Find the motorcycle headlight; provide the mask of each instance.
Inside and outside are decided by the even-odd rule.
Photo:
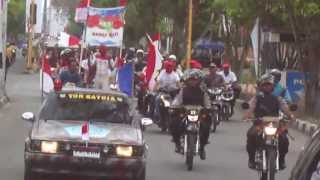
[[[167,100],[163,99],[164,106],[166,107],[170,107],[170,102]]]
[[[49,154],[57,153],[58,147],[58,142],[44,141],[42,141],[41,144],[41,152],[46,153],[51,153]]]
[[[124,157],[131,157],[133,154],[133,147],[131,146],[117,146],[116,150],[116,154],[119,156]]]
[[[266,135],[275,135],[277,131],[277,128],[269,126],[268,126],[264,128],[264,131]]]
[[[198,115],[188,115],[188,120],[192,122],[197,122],[198,120]]]

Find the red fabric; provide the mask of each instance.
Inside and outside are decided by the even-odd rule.
[[[90,6],[91,2],[91,0],[83,0],[79,3],[78,8],[84,8],[88,6]]]
[[[107,52],[108,50],[108,48],[106,46],[102,45],[99,47],[99,52],[100,52],[98,56],[96,57],[104,60],[110,60],[111,57],[109,56]]]
[[[42,66],[42,70],[44,74],[45,73],[51,76],[51,67],[49,61],[49,57],[48,59],[46,54],[43,58]]]
[[[148,83],[151,79],[154,72],[156,60],[155,47],[152,43],[149,43],[148,53],[148,57],[146,73],[146,79]]]
[[[78,37],[74,36],[70,36],[69,39],[69,46],[73,46],[81,44],[80,43],[80,39]]]
[[[88,27],[95,27],[99,25],[100,23],[100,16],[99,15],[95,15],[93,16],[88,16],[87,23]]]
[[[195,60],[191,60],[190,65],[191,68],[198,69],[202,69],[202,65],[197,61]]]
[[[127,0],[119,0],[119,5],[122,6],[126,6],[127,2]]]
[[[89,125],[86,121],[82,126],[82,135],[84,135],[89,133]]]

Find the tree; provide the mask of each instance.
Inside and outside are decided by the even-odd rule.
[[[12,39],[17,40],[17,36],[20,34],[24,34],[25,32],[25,10],[26,4],[25,6],[25,1],[17,0],[11,0],[8,5],[8,37]]]

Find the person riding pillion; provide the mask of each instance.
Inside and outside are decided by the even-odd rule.
[[[245,114],[244,119],[247,120],[251,118],[255,118],[255,120],[252,127],[248,130],[247,135],[247,144],[246,148],[249,156],[249,161],[248,165],[251,169],[255,167],[255,153],[260,143],[258,136],[259,132],[259,128],[262,124],[262,121],[258,118],[267,117],[279,117],[280,109],[290,120],[294,120],[294,116],[289,110],[287,103],[280,97],[272,94],[274,87],[274,81],[273,76],[269,74],[264,74],[258,82],[258,91],[256,96],[251,99],[249,103],[250,107],[248,111]],[[287,131],[279,135],[279,163],[280,169],[284,169],[286,167],[285,162],[285,157],[288,152],[289,142],[287,135]]]
[[[201,70],[197,69],[191,69],[193,70],[186,71],[184,75],[185,85],[180,91],[172,103],[172,107],[180,107],[185,105],[189,105],[202,106],[207,109],[211,109],[211,104],[210,99],[206,91],[201,88],[200,84],[202,83],[203,77]],[[205,147],[208,143],[210,133],[211,119],[212,118],[208,117],[201,121],[200,128],[200,146],[199,151],[200,157],[203,161],[206,158]],[[182,147],[181,148],[180,139],[183,133],[183,129],[182,122],[179,115],[173,115],[172,118],[171,131],[173,138],[173,140],[176,146],[176,152],[180,152]]]
[[[271,75],[273,75],[274,79],[274,86],[273,95],[282,97],[283,98],[289,103],[292,103],[292,97],[291,97],[289,92],[286,88],[282,86],[280,82],[281,80],[282,75],[280,70],[276,69],[272,69],[274,70],[271,70]]]

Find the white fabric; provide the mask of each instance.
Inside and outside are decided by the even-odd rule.
[[[108,75],[96,75],[95,78],[95,88],[98,89],[106,90],[110,90],[110,85],[109,80],[110,76]]]
[[[45,72],[44,73],[41,69],[40,72],[40,88],[42,88],[43,92],[47,93],[51,92],[54,88],[54,84],[53,80],[51,76]]]
[[[222,71],[217,73],[219,74],[223,77],[224,81],[224,82],[228,84],[229,83],[233,83],[237,81],[237,78],[234,72],[230,71],[228,75],[226,76],[224,72]]]
[[[171,90],[178,89],[177,84],[180,80],[179,75],[175,72],[170,73],[170,74],[168,73],[164,70],[162,70],[159,75],[158,77],[159,87],[162,88],[168,89]]]
[[[109,65],[109,63],[112,64],[108,61],[110,60],[107,60],[95,57],[95,60],[94,61],[96,65],[96,74],[99,75],[110,75],[111,73],[111,69]]]

